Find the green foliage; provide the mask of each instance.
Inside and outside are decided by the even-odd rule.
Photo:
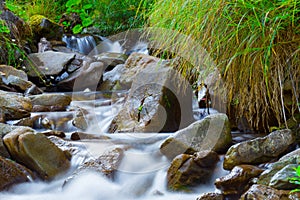
[[[292,183],[300,186],[300,165],[296,168],[295,169],[295,176],[290,178],[289,179],[290,183]],[[300,188],[299,188],[292,190],[291,193],[298,192],[300,192]]]
[[[94,6],[90,3],[86,4],[83,4],[82,0],[68,0],[66,4],[68,14],[72,13],[76,13],[79,15],[82,22],[81,24],[78,24],[72,28],[73,33],[76,34],[81,33],[82,29],[89,26],[93,24],[93,20],[90,14],[91,8]]]
[[[234,108],[237,112],[234,117],[238,118],[244,116],[254,128],[259,129],[263,127],[267,129],[271,126],[279,126],[283,123],[285,114],[289,117],[298,111],[296,99],[298,98],[297,92],[293,92],[291,105],[282,104],[282,98],[281,93],[286,80],[293,82],[294,91],[300,91],[299,81],[300,73],[299,47],[298,42],[300,38],[299,32],[300,28],[300,1],[296,0],[251,0],[247,1],[243,0],[204,0],[200,1],[194,0],[187,1],[183,0],[157,0],[149,13],[149,27],[164,28],[168,30],[176,30],[177,34],[170,35],[170,31],[158,32],[152,39],[158,42],[162,49],[166,49],[170,46],[182,55],[186,55],[191,47],[187,45],[191,39],[197,40],[198,44],[210,53],[211,57],[217,66],[225,82],[228,100],[228,109]],[[213,65],[193,66],[199,71],[203,70],[203,66],[209,68]],[[186,59],[190,60],[197,59],[197,54]],[[187,72],[187,68],[183,65],[181,72]],[[178,34],[184,34],[189,37],[180,38]],[[192,77],[193,74],[186,74]],[[235,102],[239,103],[233,106]]]
[[[57,1],[49,0],[29,0],[31,1],[23,0],[6,0],[6,6],[17,15],[20,17],[25,20],[29,20],[30,17],[34,15],[42,15],[57,22],[60,19],[61,15],[65,10],[65,5],[64,7],[65,1],[63,0],[55,0]]]

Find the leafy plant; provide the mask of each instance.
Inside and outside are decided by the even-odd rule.
[[[289,182],[294,184],[299,185],[299,188],[297,188],[291,191],[291,193],[298,192],[300,192],[300,165],[296,168],[295,169],[295,176],[290,178],[289,177]]]
[[[93,20],[91,16],[90,15],[90,11],[93,6],[94,5],[90,3],[86,4],[83,4],[82,0],[68,0],[66,4],[67,9],[67,13],[76,13],[79,15],[82,22],[81,24],[78,24],[72,28],[73,33],[75,34],[80,33],[83,29],[84,28],[89,26],[93,24]]]

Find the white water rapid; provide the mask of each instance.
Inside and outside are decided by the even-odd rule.
[[[222,170],[220,160],[210,181],[197,187],[190,193],[168,191],[166,185],[166,172],[171,163],[165,157],[160,154],[159,147],[161,143],[169,134],[160,133],[154,134],[106,134],[105,132],[114,115],[116,115],[122,104],[124,98],[122,94],[113,100],[107,98],[101,97],[95,100],[91,100],[77,96],[87,96],[87,93],[73,95],[72,106],[79,106],[89,111],[93,110],[94,115],[90,117],[91,121],[87,133],[91,133],[97,135],[106,135],[112,139],[100,140],[88,139],[80,141],[70,141],[74,146],[81,147],[79,152],[72,158],[72,166],[68,173],[62,175],[54,180],[47,182],[36,180],[32,182],[20,184],[15,186],[9,190],[0,193],[0,200],[130,200],[134,199],[149,200],[195,200],[202,193],[215,191],[213,181],[218,177],[223,176],[226,172]],[[123,158],[112,181],[98,173],[92,172],[87,172],[79,176],[74,179],[64,187],[62,187],[64,182],[80,164],[86,161],[91,155],[96,157],[105,151],[117,147],[121,147],[126,150]],[[50,120],[55,120],[54,116],[60,117],[54,113],[44,113]],[[67,121],[65,125],[60,127],[67,132],[72,131]],[[73,115],[72,111],[59,114],[61,115]]]

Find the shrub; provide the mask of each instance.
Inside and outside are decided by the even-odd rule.
[[[187,1],[157,0],[149,14],[149,26],[175,30],[186,35],[195,40],[210,53],[220,72],[226,85],[228,97],[228,111],[234,109],[236,118],[245,117],[255,129],[267,128],[274,123],[279,126],[284,122],[286,118],[300,111],[298,102],[299,94],[300,62],[299,55],[300,25],[299,21],[300,15],[300,1],[296,0],[218,0],[214,1],[208,0],[193,0]],[[168,33],[161,33],[152,38],[159,41],[162,48],[175,44],[176,35],[170,37]],[[283,98],[287,88],[289,88],[289,100]],[[200,65],[193,67],[200,69]],[[184,65],[182,71],[186,71]],[[180,41],[184,43],[188,41]]]

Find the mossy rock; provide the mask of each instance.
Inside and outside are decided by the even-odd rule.
[[[40,39],[40,38],[44,37],[48,40],[61,40],[63,33],[63,27],[51,20],[42,15],[32,15],[34,16],[30,17],[29,22],[35,38],[35,39],[37,43]]]

